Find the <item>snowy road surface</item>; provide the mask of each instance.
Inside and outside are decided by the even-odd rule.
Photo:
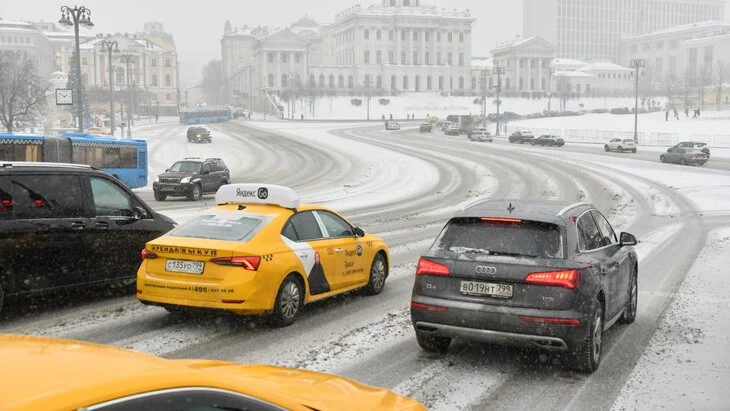
[[[187,144],[183,125],[165,124],[139,127],[140,136],[149,140],[151,178],[183,156],[222,157],[231,169],[233,182],[267,182],[292,186],[306,202],[323,203],[337,209],[368,231],[382,235],[392,249],[392,270],[384,292],[376,297],[346,296],[308,306],[294,326],[273,330],[259,320],[226,315],[175,317],[160,308],[143,306],[132,296],[118,293],[105,300],[82,295],[68,303],[44,300],[31,309],[6,313],[0,331],[54,336],[106,343],[173,358],[190,357],[278,364],[336,373],[412,396],[433,410],[486,409],[595,409],[700,408],[727,403],[722,388],[730,386],[727,315],[711,308],[727,311],[727,296],[710,290],[727,287],[728,282],[713,282],[705,274],[718,270],[717,258],[728,259],[727,231],[711,231],[730,226],[730,170],[660,164],[634,155],[605,155],[598,146],[593,152],[568,148],[546,148],[496,143],[478,143],[437,133],[419,134],[416,129],[385,133],[381,126],[272,122],[212,124],[213,144]],[[409,302],[416,260],[455,210],[478,197],[558,199],[568,201],[589,200],[605,212],[618,231],[630,231],[639,238],[639,308],[637,321],[629,326],[615,326],[605,334],[605,356],[598,371],[588,376],[564,370],[554,355],[456,340],[446,356],[427,355],[417,345],[409,317]],[[670,369],[678,359],[700,362],[704,344],[713,356],[714,366],[703,376],[714,379],[700,395],[692,384],[683,385],[677,376],[665,387],[660,370]],[[212,204],[212,195],[196,205],[183,199],[155,202],[148,188],[138,192],[156,209],[182,222]],[[680,355],[686,341],[672,331],[676,316],[716,316],[725,326],[716,329],[701,317],[689,332],[698,336],[692,354]],[[656,358],[657,346],[674,352],[674,357]],[[651,391],[643,391],[642,382],[651,381]]]

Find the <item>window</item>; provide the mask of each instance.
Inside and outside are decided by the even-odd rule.
[[[427,76],[427,90],[432,90],[432,78],[431,76]]]
[[[172,83],[171,81],[171,77],[168,73],[166,76],[165,74],[165,86],[167,87],[171,87]]]
[[[382,64],[382,53],[379,49],[377,52],[376,50],[376,64]]]
[[[152,60],[151,58],[151,65],[152,67],[156,67],[157,65],[157,59],[153,58]]]
[[[324,88],[325,86],[325,78],[324,74],[320,74],[319,77],[319,82],[318,84],[319,88]]]
[[[401,65],[406,65],[406,53],[405,51],[401,51]]]
[[[84,216],[84,205],[80,179],[74,175],[61,175],[45,174],[43,175],[19,175],[11,176],[10,183],[10,196],[13,200],[13,215],[15,219],[58,218],[78,218]]]
[[[340,88],[344,88],[344,77],[343,75],[339,75],[338,80],[338,87]]]
[[[655,49],[658,50],[663,50],[664,46],[664,42],[660,40],[655,43]]]
[[[370,32],[369,29],[365,29],[364,32],[364,38],[365,40],[369,40],[370,36]]]
[[[274,87],[274,75],[270,73],[267,77],[267,81],[268,87]]]
[[[403,90],[408,90],[408,76],[403,76],[402,82],[403,86]]]
[[[382,34],[380,29],[377,29],[376,32],[376,40],[381,40]]]
[[[274,54],[272,53],[267,53],[267,62],[269,63],[273,63],[274,61]]]
[[[296,64],[300,64],[301,62],[301,53],[295,53],[295,62]]]
[[[429,31],[425,31],[424,36],[425,41],[428,42],[430,41],[430,33]]]
[[[437,42],[441,42],[441,32],[437,32],[436,34]]]
[[[353,87],[354,89],[354,80],[352,75],[348,76],[348,88],[352,89]]]
[[[592,210],[591,213],[602,235],[603,239],[603,244],[607,245],[619,243],[617,237],[613,229],[610,224],[607,220],[601,213],[596,210]]]
[[[307,241],[322,238],[322,233],[318,224],[312,212],[299,212],[291,217],[288,224],[292,224],[292,231],[296,234],[296,238],[291,238],[296,241]]]
[[[288,61],[288,54],[286,52],[282,52],[280,55],[280,62],[283,63],[287,63]]]
[[[370,52],[369,50],[365,50],[363,59],[365,64],[369,64],[370,62]]]
[[[459,40],[462,44],[464,41],[464,34],[465,33],[461,32],[459,34]]]
[[[288,87],[288,78],[286,74],[282,74],[281,77],[281,84],[280,82],[281,87]]]
[[[441,51],[437,52],[437,65],[441,65],[442,63],[441,52],[439,52]]]
[[[166,102],[171,102],[171,93],[167,93],[166,96]]]
[[[406,39],[406,32],[407,31],[403,30],[401,32],[401,41],[405,41]]]
[[[152,74],[151,83],[153,87],[157,87],[158,85],[158,78],[156,74]]]
[[[132,216],[132,202],[130,196],[122,189],[112,182],[108,180],[96,177],[91,177],[90,180],[92,193],[94,201],[96,216]]]
[[[355,236],[352,227],[345,220],[334,214],[326,211],[319,210],[315,212],[320,218],[327,232],[327,237],[331,238],[346,237],[350,237]]]
[[[382,78],[379,74],[376,78],[376,87],[377,89],[381,89],[382,87]]]
[[[88,57],[84,56],[83,58],[82,56],[82,65],[88,65]]]
[[[453,63],[453,53],[448,51],[447,60],[448,65],[452,65]]]
[[[389,54],[388,63],[392,65],[393,64],[395,64],[394,53],[394,51],[389,51]]]
[[[448,32],[448,42],[453,42],[453,34],[452,32]]]
[[[427,50],[425,53],[425,57],[424,62],[426,65],[430,65],[431,63],[430,58],[430,54]]]
[[[418,52],[416,51],[413,52],[413,57],[412,64],[414,65],[418,65]]]
[[[459,65],[462,66],[464,65],[464,53],[459,53]]]
[[[170,59],[165,59],[165,67],[169,67],[171,66],[171,62]]]
[[[118,84],[123,84],[124,82],[124,71],[121,67],[117,67],[114,71],[115,77],[115,83]]]
[[[389,30],[388,34],[388,38],[391,42],[394,38],[394,32],[393,30]]]
[[[461,90],[465,89],[464,88],[464,77],[462,76],[460,76],[458,82],[458,88]]]
[[[329,75],[328,81],[329,87],[330,88],[334,88],[335,86],[335,84],[334,75]]]
[[[595,222],[590,213],[586,212],[578,220],[576,226],[578,239],[579,249],[587,251],[599,248],[603,246],[603,240],[600,232]]]
[[[418,31],[415,31],[414,29],[413,34],[413,41],[417,41],[418,39]]]

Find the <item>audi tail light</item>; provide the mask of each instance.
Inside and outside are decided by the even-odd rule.
[[[261,258],[258,256],[236,256],[232,257],[228,257],[216,258],[209,260],[212,262],[219,265],[238,266],[250,271],[257,271],[260,264]]]
[[[527,275],[525,279],[526,283],[537,285],[556,286],[571,289],[575,289],[579,287],[580,277],[580,270],[562,270],[558,271],[534,272]]]
[[[450,275],[450,272],[448,266],[423,258],[420,258],[417,266],[416,275],[448,276]]]

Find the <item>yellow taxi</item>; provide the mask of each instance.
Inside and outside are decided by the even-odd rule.
[[[147,243],[141,254],[142,262],[137,274],[137,297],[142,303],[162,306],[172,311],[188,308],[224,309],[238,314],[267,315],[274,325],[285,326],[293,323],[304,304],[357,289],[372,295],[382,292],[389,272],[389,249],[381,238],[353,225],[334,211],[321,206],[301,204],[294,190],[284,186],[257,184],[231,184],[220,187],[215,196],[217,206],[172,230],[163,236]]]
[[[426,410],[419,402],[384,389],[362,384],[352,380],[328,374],[281,367],[261,365],[246,365],[214,360],[170,360],[114,347],[77,341],[32,336],[0,334],[0,363],[4,364],[0,379],[0,409],[4,411],[67,411],[71,410],[106,411],[152,410],[159,411],[256,410]]]

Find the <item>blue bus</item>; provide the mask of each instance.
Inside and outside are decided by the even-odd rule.
[[[119,140],[109,136],[102,136],[85,133],[67,132],[57,136],[46,136],[31,134],[0,133],[0,161],[54,162],[84,164],[100,169],[117,178],[130,188],[146,187],[148,178],[147,145],[146,140]]]
[[[211,123],[228,121],[233,118],[233,111],[231,107],[226,106],[222,107],[195,107],[183,112],[180,112],[180,122],[184,124],[192,124]]]

